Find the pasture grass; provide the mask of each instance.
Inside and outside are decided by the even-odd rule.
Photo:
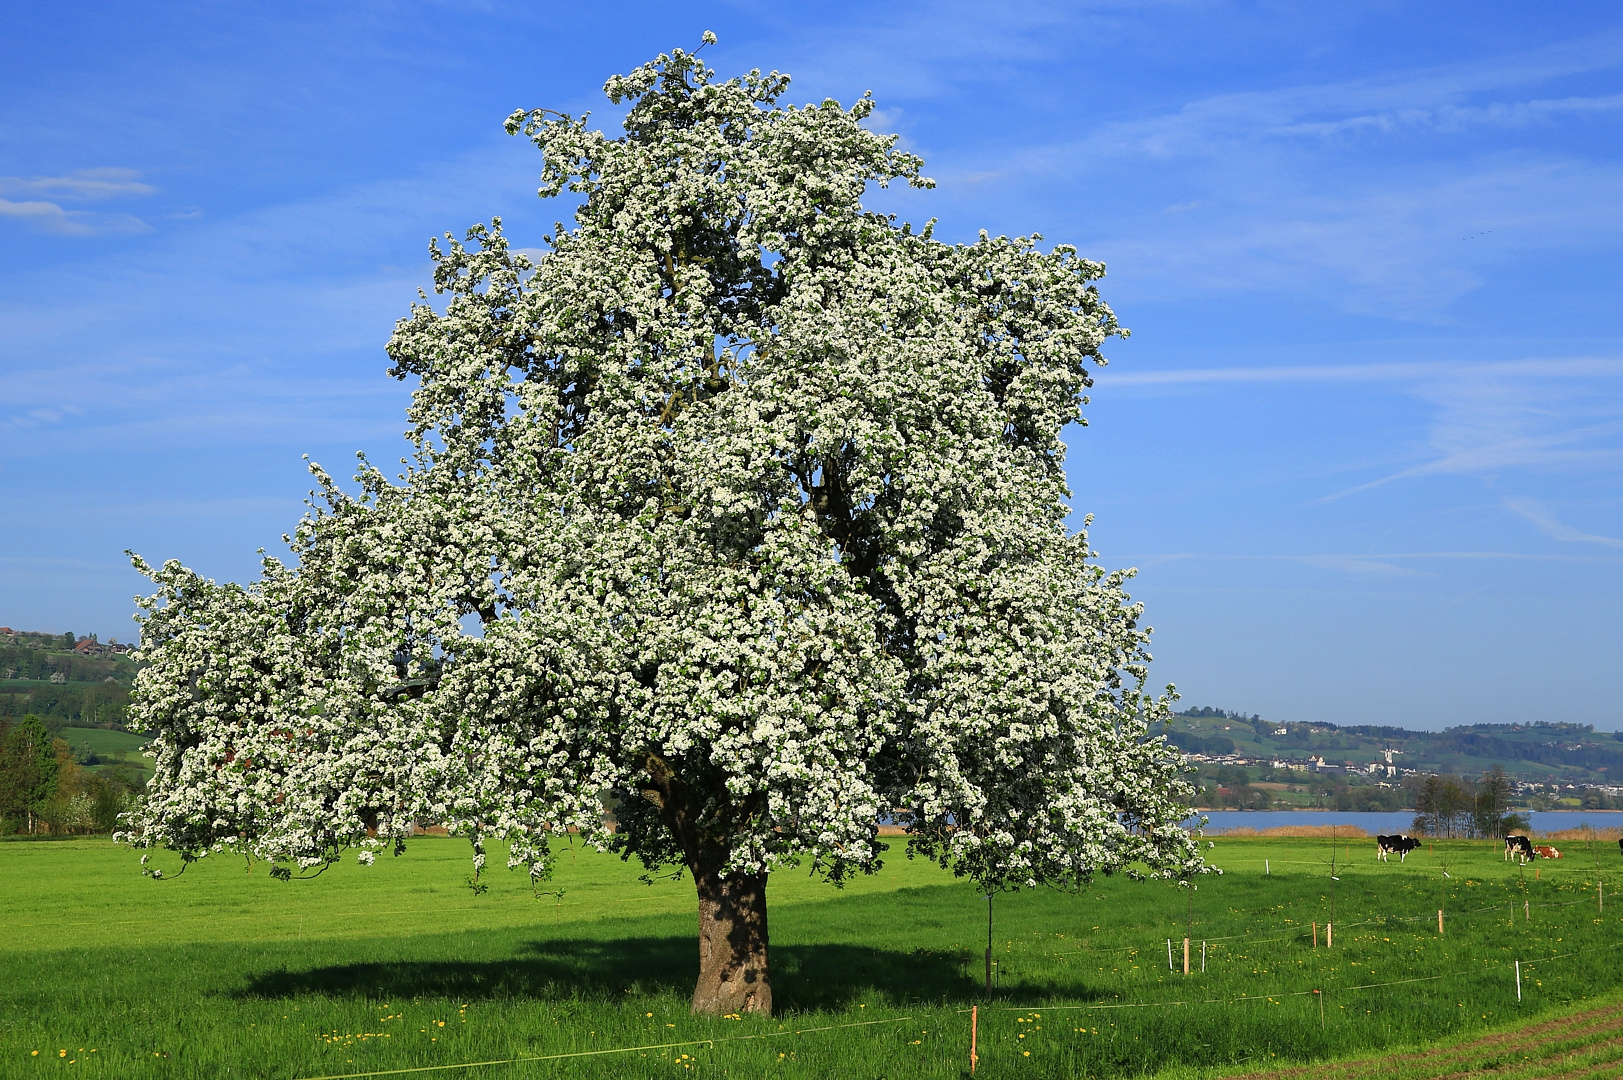
[[[697,1019],[686,1008],[697,966],[695,902],[688,880],[639,884],[639,868],[587,850],[567,851],[539,896],[522,875],[487,874],[488,893],[473,895],[466,842],[420,837],[405,857],[366,868],[348,862],[311,881],[277,882],[239,862],[214,857],[158,882],[138,875],[135,854],[98,839],[0,846],[0,1078],[71,1070],[121,1078],[317,1077],[638,1047],[634,1052],[411,1074],[430,1077],[960,1077],[968,1072],[968,1008],[979,1005],[979,1077],[1199,1076],[1477,1037],[1623,991],[1623,898],[1600,909],[1595,886],[1623,888],[1623,863],[1615,846],[1568,844],[1562,860],[1519,867],[1488,842],[1438,842],[1400,862],[1376,863],[1371,840],[1217,837],[1207,857],[1226,872],[1195,889],[1110,878],[1077,895],[1043,890],[1000,895],[993,904],[997,985],[989,1001],[982,988],[987,906],[972,886],[894,852],[882,872],[839,891],[788,871],[770,882],[775,1018]],[[1167,969],[1167,938],[1179,967],[1185,934],[1194,941],[1192,975]],[[1517,1003],[1512,961],[1523,961],[1523,1001]],[[1324,922],[1336,923],[1334,948],[1324,946]]]
[[[87,743],[98,756],[111,757],[122,751],[129,756],[129,763],[134,766],[142,766],[148,764],[140,752],[152,741],[150,737],[121,730],[69,726],[61,729],[58,736],[75,748]]]

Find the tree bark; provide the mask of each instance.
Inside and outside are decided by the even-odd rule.
[[[753,1013],[771,1015],[772,997],[768,971],[768,935],[765,875],[739,875],[724,877],[716,869],[693,868],[699,902],[699,936],[700,970],[692,1002],[692,1012],[716,1015]]]
[[[644,758],[649,780],[639,793],[658,808],[680,847],[695,882],[699,903],[699,972],[692,1003],[693,1013],[717,1015],[752,1013],[771,1015],[772,999],[768,971],[767,878],[765,874],[723,874],[731,855],[724,828],[706,827],[701,818],[703,803],[662,757],[651,752]],[[748,814],[748,805],[736,811]]]

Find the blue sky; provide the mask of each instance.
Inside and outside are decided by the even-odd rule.
[[[1132,565],[1156,635],[1157,681],[1175,681],[1187,700],[1286,719],[1441,725],[1563,719],[1617,729],[1623,713],[1623,10],[1608,4],[530,4],[6,4],[0,72],[0,624],[130,638],[134,576],[123,548],[241,581],[300,515],[305,453],[342,473],[356,450],[398,457],[407,388],[384,377],[383,342],[429,274],[427,237],[501,215],[521,247],[566,211],[536,200],[537,152],[500,128],[513,108],[543,106],[616,120],[599,90],[605,78],[713,28],[721,41],[705,55],[723,75],[758,66],[793,74],[792,99],[878,97],[876,120],[926,159],[936,192],[884,192],[872,202],[955,238],[1038,232],[1110,265],[1103,291],[1134,336],[1112,347],[1084,428],[1068,438],[1075,500],[1107,565]]]

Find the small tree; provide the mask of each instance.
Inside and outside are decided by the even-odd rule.
[[[58,776],[62,766],[53,739],[40,717],[30,714],[0,732],[0,817],[16,817],[23,822],[25,830],[31,834],[57,791]]]
[[[917,159],[863,126],[874,104],[781,106],[788,77],[756,71],[724,82],[682,50],[608,81],[607,96],[630,107],[619,139],[542,109],[508,119],[543,151],[542,196],[578,195],[574,227],[559,226],[536,260],[511,250],[498,222],[431,251],[444,310],[418,304],[389,343],[396,377],[418,380],[410,412],[414,455],[396,481],[363,462],[354,498],[317,470],[322,499],[291,539],[297,568],[269,559],[253,587],[214,584],[172,562],[148,571],[159,591],[147,602],[131,724],[156,732],[156,774],[129,836],[192,856],[234,845],[279,861],[278,874],[324,865],[355,844],[365,862],[425,816],[472,835],[479,868],[487,837],[510,840],[509,864],[547,874],[550,838],[571,829],[607,850],[692,874],[699,898],[700,969],[692,1006],[703,1012],[770,1011],[766,886],[770,869],[801,862],[835,883],[880,866],[879,818],[906,824],[911,850],[993,889],[1080,884],[1113,871],[1186,879],[1204,868],[1181,822],[1190,796],[1178,757],[1148,733],[1171,703],[1145,692],[1148,633],[1118,574],[1094,566],[1085,535],[1068,532],[1061,429],[1076,420],[1101,343],[1121,330],[1094,286],[1104,267],[1021,238],[952,245],[860,206],[867,184],[930,186]]]
[[[1510,812],[1513,783],[1501,765],[1497,764],[1478,781],[1476,796],[1476,825],[1478,833],[1485,838],[1502,838],[1516,831],[1526,831],[1530,826],[1530,819],[1525,815]]]

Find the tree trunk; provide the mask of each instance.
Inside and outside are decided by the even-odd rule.
[[[768,971],[768,936],[765,875],[740,875],[724,877],[717,870],[694,870],[698,894],[700,970],[692,1002],[692,1012],[716,1015],[755,1013],[771,1015],[772,997]]]
[[[768,974],[767,875],[723,874],[730,857],[726,828],[705,827],[701,812],[705,804],[660,755],[650,753],[644,758],[649,780],[639,793],[658,808],[680,847],[695,882],[699,904],[699,972],[692,1003],[693,1013],[716,1015],[754,1013],[771,1016],[772,1000]],[[752,811],[748,801],[736,813],[746,817]]]

